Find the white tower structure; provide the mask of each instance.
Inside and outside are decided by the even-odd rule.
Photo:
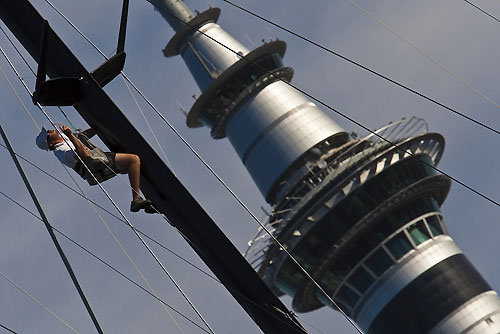
[[[182,57],[202,92],[188,114],[187,123],[189,127],[208,126],[214,139],[227,137],[268,203],[274,206],[267,224],[276,237],[335,301],[367,334],[403,333],[408,334],[500,334],[500,299],[447,234],[440,208],[449,191],[450,180],[432,168],[438,164],[444,148],[444,138],[436,133],[429,133],[423,120],[413,118],[393,123],[377,131],[386,141],[373,134],[363,138],[353,138],[305,96],[287,84],[292,79],[293,70],[281,63],[287,46],[283,41],[272,41],[250,51],[229,35],[216,23],[220,13],[219,9],[211,8],[194,16],[181,0],[151,0],[176,32],[164,50],[165,57],[178,55]],[[258,234],[248,253],[248,258],[264,280],[278,295],[287,294],[293,297],[293,307],[299,312],[307,312],[331,304],[283,251],[263,234]]]

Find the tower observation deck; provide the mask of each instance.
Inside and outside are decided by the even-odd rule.
[[[287,44],[277,39],[250,51],[233,38],[216,23],[221,11],[215,7],[194,16],[181,0],[151,0],[176,32],[163,51],[166,57],[178,55],[182,57],[202,92],[186,117],[189,128],[208,126],[214,139],[227,137],[268,203],[274,206],[267,225],[274,235],[340,307],[367,334],[403,333],[408,334],[500,334],[500,299],[448,235],[440,209],[448,193],[451,181],[431,167],[438,164],[444,150],[444,139],[440,134],[429,132],[425,121],[417,118],[404,119],[390,124],[363,138],[352,137],[304,95],[287,85],[293,75],[293,69],[282,64]],[[279,295],[287,294],[293,297],[293,308],[299,312],[309,312],[326,305],[335,308],[285,253],[262,231],[258,231],[246,254],[248,259],[264,280]]]

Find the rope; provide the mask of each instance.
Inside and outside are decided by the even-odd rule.
[[[105,221],[101,214],[100,214],[90,200],[76,181],[73,176],[65,165],[63,165],[64,169],[73,181],[79,190],[82,195],[87,201],[89,205],[110,234],[116,243],[120,248],[134,268],[146,284],[157,299],[159,299],[158,294],[132,259],[121,243]],[[163,303],[161,305],[173,322],[178,329],[183,334],[184,332]]]
[[[22,105],[24,109],[28,114],[35,125],[40,132],[41,130],[37,123],[24,103],[21,99],[18,93],[10,81],[1,67],[0,66],[0,71],[1,73],[8,83],[11,89],[14,93]]]
[[[78,332],[52,311],[33,296],[19,285],[17,284],[0,271],[0,275],[10,283],[13,285],[20,291],[25,295],[35,302],[44,309],[48,312],[56,319],[63,324],[73,332],[78,334]]]
[[[96,259],[142,290],[177,313],[181,316],[207,333],[210,333],[199,326],[174,308],[167,304],[163,301],[127,276],[112,266],[102,259],[52,225],[52,229],[71,242]],[[159,246],[173,255],[213,280],[222,285],[222,283],[219,279],[171,250],[167,247],[144,234],[147,237]],[[42,219],[21,204],[0,190],[0,194],[8,199],[28,213],[40,221]],[[269,313],[266,309],[249,299],[238,291],[231,288],[227,288],[229,289],[247,300],[256,306]],[[270,313],[277,321],[282,321],[282,319],[273,314]],[[74,190],[74,189],[70,188],[72,190],[78,195],[83,196]],[[115,216],[120,222],[121,218]]]
[[[354,324],[335,302],[307,272],[298,262],[279,242],[272,234],[258,219],[238,198],[216,174],[203,160],[196,151],[191,148],[192,151],[221,183],[233,196],[252,217],[266,232],[274,241],[278,245],[284,249],[287,254],[323,294],[331,301],[333,305],[337,307],[343,315],[359,333],[362,333],[360,329]],[[393,146],[398,148],[400,147],[389,141],[355,120],[343,114],[337,110],[295,86],[287,82],[282,80],[283,82],[331,110],[369,132],[379,137]],[[456,179],[441,171],[431,164],[427,164],[432,168],[433,168],[442,174],[449,177],[468,189],[500,207],[500,204]],[[147,99],[145,99],[150,105],[165,122],[179,137],[189,148],[190,146],[161,114]],[[232,52],[236,54],[236,52],[218,41],[197,29],[195,29],[199,32]],[[145,98],[141,92],[130,82],[126,76],[122,73],[140,95]],[[166,12],[166,13],[183,22],[183,21],[174,16],[170,13]],[[98,50],[92,42],[91,44]],[[494,131],[498,133],[495,129]],[[70,21],[66,18],[67,21]]]
[[[8,35],[4,29],[0,26],[0,29],[11,45],[20,57],[25,64],[29,69],[36,78],[36,74],[35,72],[31,66],[27,61],[10,37]],[[51,115],[56,121],[58,123],[62,123],[58,121],[57,118],[52,115]],[[16,72],[19,78],[20,77],[19,73]],[[70,121],[68,118],[68,122],[72,125]],[[60,111],[65,115],[64,112]]]
[[[311,94],[287,81],[275,76],[274,74],[268,71],[261,66],[243,56],[238,55],[237,51],[233,50],[214,38],[199,30],[196,30],[201,34],[230,51],[254,65],[258,66],[267,73],[301,93],[337,114],[343,118],[356,125],[369,133],[373,134],[376,137],[384,141],[393,147],[397,148],[401,151],[408,154],[413,157],[417,158],[410,153],[405,151],[397,144],[393,143],[371,129],[359,122],[312,95]],[[456,182],[462,186],[499,207],[500,203],[478,191],[457,179],[439,169],[431,164],[421,161],[434,170]],[[178,20],[181,20],[169,13],[165,12]],[[258,222],[260,221],[256,218],[253,218]],[[151,3],[151,0],[145,0],[147,1]],[[500,132],[493,130],[496,132],[500,134]],[[228,0],[221,0],[226,1]]]
[[[46,171],[36,165],[24,157],[17,153],[14,154],[19,158],[24,161],[44,174],[68,189],[72,191],[77,195],[89,201],[94,205],[108,214],[117,220],[126,225],[126,221],[121,218],[108,210],[96,202],[89,198],[85,198],[81,193],[74,189]],[[207,272],[185,259],[164,245],[147,234],[136,228],[137,232],[141,234],[141,235],[155,244],[178,258],[208,276],[216,280],[218,280],[216,277],[212,276]],[[0,143],[0,146],[6,149],[8,148]],[[9,196],[8,198],[13,201]],[[2,195],[6,196],[5,194]]]
[[[167,164],[170,168],[171,170],[175,177],[176,175],[173,168],[163,148],[153,130],[144,113],[133,93],[129,85],[123,76],[122,77],[123,81],[128,90],[136,105],[140,113],[148,127],[164,157]]]
[[[331,107],[327,106],[330,108],[328,109],[332,109],[332,111],[339,113]],[[360,125],[362,127],[364,126],[362,126],[356,122],[353,123]],[[320,103],[321,103],[321,101],[317,101]],[[346,117],[348,116],[342,115],[345,117]],[[326,105],[324,103],[321,104]],[[316,101],[318,100],[316,99],[315,99]],[[306,95],[308,95],[307,93]],[[372,132],[371,130],[370,132]],[[216,42],[217,42],[217,41],[216,40]],[[220,44],[220,43],[219,42],[219,44]],[[292,85],[292,87],[293,87],[293,86]],[[295,88],[295,87],[294,86],[294,88]],[[299,91],[300,91],[300,90],[299,89]],[[348,119],[349,119],[350,118],[348,118]],[[366,128],[365,127],[365,129],[366,129]],[[382,139],[383,139],[383,138],[382,137]],[[392,143],[391,142],[391,144],[392,144]],[[438,171],[439,171],[439,170],[438,169]],[[444,173],[443,172],[443,174],[444,174]],[[445,173],[445,175],[446,175],[446,174]],[[497,205],[498,205],[498,204],[497,203]],[[258,219],[257,220],[258,222]]]
[[[27,190],[43,221],[45,227],[65,267],[65,268],[69,275],[73,284],[76,289],[81,300],[98,333],[103,334],[102,329],[79,282],[74,271],[59,242],[56,237],[37,197],[20,163],[17,159],[14,153],[14,150],[9,141],[6,134],[3,129],[0,123],[0,133],[6,145],[16,167],[25,185]]]
[[[0,327],[6,330],[11,333],[16,334],[20,334],[16,332],[5,326],[1,324],[0,323]]]
[[[52,225],[52,229],[56,232],[94,258],[133,284],[169,308],[191,323],[196,326],[204,332],[209,333],[208,331],[201,327],[193,321],[171,306],[153,294],[136,282],[115,268],[105,261],[83,246],[74,240],[58,229]],[[0,190],[0,194],[8,199],[38,220],[41,220],[41,218],[21,204]]]
[[[500,109],[500,105],[499,105],[494,101],[479,90],[470,84],[450,69],[422,50],[405,38],[400,34],[396,31],[390,27],[371,13],[357,4],[357,3],[352,0],[348,0],[351,4],[360,10],[381,25],[386,29],[395,35],[400,39],[434,63],[440,67],[449,74],[462,83],[471,89],[476,93],[485,99],[497,108]]]
[[[416,95],[451,112],[472,122],[488,130],[500,135],[500,131],[493,128],[484,123],[481,122],[454,109],[444,104],[397,81],[349,58],[318,43],[297,33],[266,18],[228,0],[220,0],[226,3],[268,23],[278,28],[327,52],[364,70]]]
[[[131,84],[131,81],[125,76],[123,72],[121,72],[122,78],[124,78],[124,82],[132,97],[147,125],[154,138],[160,149],[168,165],[174,174],[172,165],[166,155],[153,130],[146,118],[143,112],[131,90],[127,83]],[[57,8],[48,0],[45,0],[47,4],[51,7],[76,31],[103,57],[107,60],[110,58],[103,52],[75,25]],[[132,85],[137,92],[138,89],[133,85]]]
[[[155,260],[183,297],[188,303],[193,310],[200,318],[210,331],[211,333],[215,334],[209,325],[187,296],[182,290],[178,284],[164,266],[156,255],[145,241],[137,231],[112,198],[102,185],[95,177],[88,167],[70,145],[71,149],[75,155],[89,173],[94,179],[101,190],[119,213],[127,223],[137,237]],[[61,134],[60,130],[45,111],[45,108],[38,103],[37,102],[38,107],[47,119],[66,142],[66,140]],[[18,74],[18,72],[10,61],[2,48],[0,46],[0,51],[7,60],[14,71]],[[18,79],[22,82],[29,95],[32,96],[32,94],[30,90],[27,86],[22,78],[18,75]]]
[[[35,77],[36,77],[36,73],[35,72],[31,66],[27,61],[20,51],[16,46],[2,27],[0,25],[0,29],[5,36],[16,51],[26,65],[30,70]],[[58,108],[70,125],[75,132],[76,128],[70,120],[69,118],[60,106],[58,106]],[[19,96],[18,98],[23,105],[23,106],[30,116],[37,127],[39,131],[41,130],[34,120],[31,116],[31,115],[24,105],[24,103],[20,100]],[[56,120],[59,124],[60,122]],[[0,70],[1,72],[1,67]],[[3,70],[2,73],[3,75]],[[8,81],[7,77],[6,78]],[[17,91],[16,94],[17,96]]]
[[[494,16],[490,14],[476,5],[469,1],[468,0],[464,0],[465,2],[482,12],[487,15],[491,18],[500,23],[500,20]]]

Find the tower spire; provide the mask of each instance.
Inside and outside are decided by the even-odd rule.
[[[150,1],[167,21],[173,29],[177,32],[183,28],[184,28],[186,22],[189,22],[194,16],[190,10],[185,4],[182,0],[150,0]]]

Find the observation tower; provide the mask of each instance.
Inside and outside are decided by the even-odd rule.
[[[202,92],[187,115],[187,125],[192,128],[208,126],[214,139],[228,138],[266,200],[273,208],[266,225],[273,234],[336,303],[367,334],[403,333],[408,334],[500,334],[500,299],[448,235],[440,209],[448,193],[451,182],[432,167],[438,164],[444,150],[444,139],[440,134],[429,132],[425,121],[416,118],[404,119],[390,124],[361,138],[349,134],[307,98],[288,84],[292,79],[293,69],[282,64],[287,44],[279,40],[268,42],[250,51],[233,38],[216,23],[221,9],[211,8],[195,15],[179,0],[150,0],[176,32],[163,51],[166,57],[181,55]],[[287,294],[293,297],[293,308],[299,312],[309,312],[326,305],[335,308],[287,255],[264,231],[258,231],[246,254],[249,260],[267,284],[279,295]]]

